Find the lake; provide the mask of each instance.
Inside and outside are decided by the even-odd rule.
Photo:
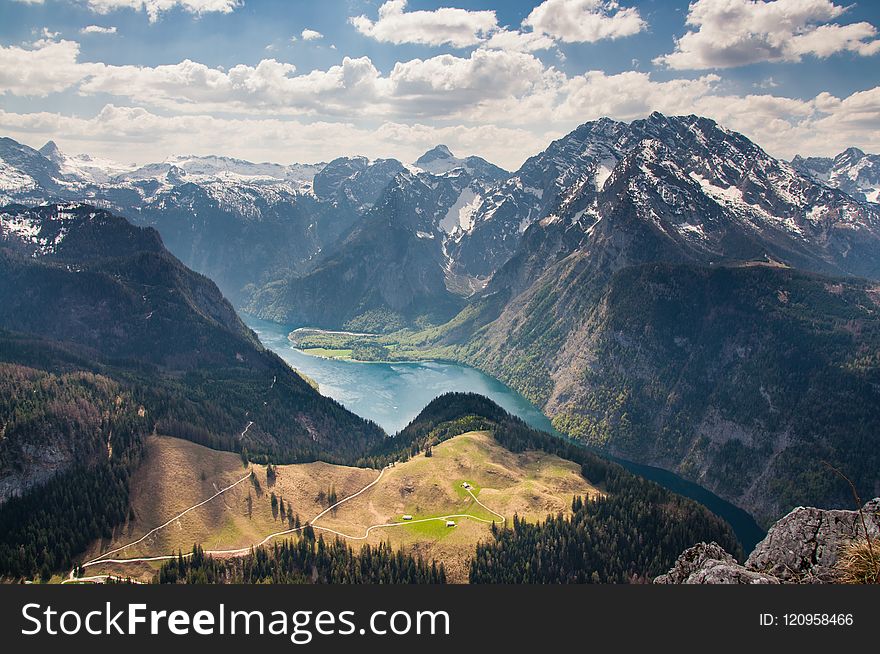
[[[287,337],[291,330],[281,325],[243,316],[247,325],[257,333],[264,345],[272,350],[294,368],[318,382],[321,393],[335,399],[357,415],[374,421],[390,434],[395,434],[406,426],[430,401],[447,392],[474,392],[490,398],[509,412],[518,416],[534,427],[547,431],[553,430],[550,420],[536,407],[516,392],[497,380],[475,369],[453,363],[435,362],[389,363],[364,363],[318,357],[306,354],[292,347]]]
[[[292,346],[288,338],[291,328],[246,316],[242,316],[247,325],[256,332],[263,344],[277,354],[290,365],[318,383],[321,393],[338,401],[355,414],[374,421],[390,435],[400,431],[434,398],[448,392],[473,392],[486,396],[533,427],[559,435],[542,412],[517,392],[495,379],[475,369],[456,364],[441,362],[365,363],[322,358],[305,354]],[[731,524],[746,553],[764,536],[764,532],[748,513],[713,494],[709,491],[668,471],[617,459],[613,459],[629,470],[701,503]]]

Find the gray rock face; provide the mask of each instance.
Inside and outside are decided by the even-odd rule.
[[[709,544],[701,543],[687,550],[679,556],[674,567],[665,575],[658,577],[654,580],[654,584],[779,584],[780,580],[773,576],[751,571],[738,564],[736,560],[719,545],[713,542]]]
[[[828,510],[799,507],[777,522],[769,531],[764,540],[759,543],[746,562],[746,567],[771,574],[785,581],[829,583],[834,581],[834,569],[841,548],[850,542],[865,535],[858,511]],[[880,539],[880,497],[864,505],[863,512],[868,532],[873,539]]]
[[[799,507],[777,522],[758,545],[743,565],[738,564],[734,558],[716,543],[701,543],[683,552],[672,569],[654,580],[655,584],[768,584],[791,583],[834,583],[836,579],[836,566],[841,549],[849,543],[865,536],[859,511],[833,510]],[[868,534],[877,542],[880,554],[880,497],[867,503],[862,509]]]

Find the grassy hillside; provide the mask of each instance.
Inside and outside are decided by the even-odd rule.
[[[319,463],[275,466],[274,482],[267,478],[267,467],[255,464],[245,468],[238,456],[169,437],[148,437],[143,461],[131,479],[131,519],[114,531],[113,537],[93,543],[84,557],[84,561],[136,540],[174,516],[253,472],[258,482],[245,481],[164,528],[146,540],[115,555],[120,558],[146,557],[190,550],[195,543],[209,551],[245,548],[294,525],[272,509],[272,494],[304,522],[323,512],[332,493],[341,501],[377,479],[380,471]],[[491,509],[511,518],[516,514],[534,522],[550,514],[567,513],[573,496],[595,496],[600,492],[581,476],[579,465],[540,452],[510,453],[485,433],[462,434],[435,447],[431,457],[421,455],[387,470],[378,485],[323,517],[315,525],[315,532],[332,541],[335,532],[360,537],[372,525],[401,521],[401,515],[412,514],[415,520],[465,512],[501,524],[501,520],[475,503],[461,486],[462,481],[473,483],[475,495]],[[490,524],[456,518],[457,526],[449,529],[440,521],[374,530],[367,539],[346,539],[351,546],[389,544],[394,548],[444,563],[451,581],[466,581],[469,561],[476,543],[488,537]],[[90,565],[87,573],[151,576],[159,563]]]
[[[256,482],[249,479],[181,518],[142,542],[118,553],[118,558],[132,558],[159,555],[191,550],[194,544],[201,544],[207,551],[246,548],[261,541],[270,534],[292,528],[291,522],[272,509],[271,495],[281,498],[293,517],[299,514],[303,522],[319,513],[328,505],[321,499],[333,485],[341,496],[355,492],[376,478],[378,471],[319,463],[278,466],[274,483],[269,482],[266,465],[244,464],[237,454],[210,449],[181,439],[152,435],[147,440],[142,462],[131,478],[131,510],[128,520],[113,531],[112,537],[94,542],[82,557],[84,561],[137,540],[172,517],[201,502],[253,472]],[[159,564],[126,564],[89,567],[88,574],[103,573],[150,577]]]
[[[533,570],[541,581],[641,582],[668,568],[683,547],[712,539],[741,554],[729,526],[700,506],[632,474],[577,445],[531,429],[487,399],[474,394],[448,394],[433,401],[405,430],[376,449],[369,459],[384,469],[351,468],[321,463],[246,467],[234,456],[175,439],[153,437],[148,440],[145,462],[133,476],[131,520],[107,541],[93,544],[90,555],[123,547],[114,558],[154,556],[202,548],[193,555],[213,557],[208,567],[177,566],[178,573],[165,569],[172,577],[204,580],[203,572],[215,580],[255,578],[243,570],[252,564],[240,561],[225,569],[215,562],[231,554],[228,550],[288,538],[298,553],[303,539],[341,540],[357,550],[364,545],[387,547],[418,559],[443,563],[449,581],[528,581],[522,570]],[[135,574],[147,580],[162,561],[88,565],[87,573]],[[540,566],[527,563],[536,551],[527,544],[540,540],[548,545]],[[575,529],[577,548],[560,548],[558,534]],[[518,577],[512,579],[496,566],[501,548]],[[586,547],[574,569],[572,555]],[[522,539],[524,525],[532,525],[528,540]]]

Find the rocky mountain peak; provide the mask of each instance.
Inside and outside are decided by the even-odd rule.
[[[171,165],[166,175],[166,180],[171,184],[177,185],[183,183],[187,174],[185,170],[176,165]]]
[[[851,147],[839,154],[834,158],[835,164],[853,163],[865,157],[867,153],[856,147]]]
[[[792,160],[792,166],[801,173],[815,180],[844,192],[859,201],[880,202],[880,155],[868,154],[856,147],[850,147],[834,157],[805,157],[797,156]]]
[[[60,149],[53,140],[49,140],[46,144],[41,147],[38,152],[55,163],[60,164],[64,161],[64,156]]]
[[[415,161],[415,165],[419,166],[431,163],[440,160],[455,159],[454,155],[446,145],[440,144],[425,153]]]

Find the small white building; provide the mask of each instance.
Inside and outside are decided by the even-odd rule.
[[[472,487],[471,486],[468,482],[463,482],[462,487],[466,490],[471,490]]]
[[[407,515],[403,515],[402,518],[405,521],[410,521],[414,518],[413,517],[412,515],[406,514]]]
[[[447,520],[446,522],[446,526],[449,527],[455,527],[456,525],[455,521],[451,520]]]

